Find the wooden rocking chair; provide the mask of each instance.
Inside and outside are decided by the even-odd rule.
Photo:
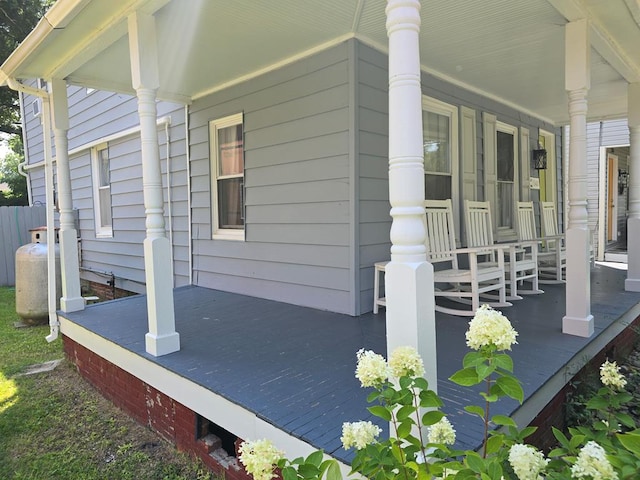
[[[457,309],[443,306],[436,303],[435,310],[444,313],[461,316],[473,316],[480,305],[480,295],[492,291],[498,290],[498,302],[488,302],[490,306],[499,307],[512,306],[506,299],[505,273],[503,252],[500,247],[462,248],[456,248],[452,205],[451,200],[430,200],[425,202],[426,224],[426,236],[427,258],[432,264],[445,264],[445,268],[439,268],[435,265],[434,278],[436,298],[443,297],[464,303],[471,303],[471,309]],[[496,264],[488,264],[478,261],[478,256],[486,255],[494,252],[496,259]],[[459,268],[458,255],[468,255],[469,269]]]
[[[504,262],[510,289],[508,300],[523,299],[519,294],[538,294],[545,293],[539,288],[538,279],[538,256],[539,240],[525,240],[513,243],[494,244],[490,206],[489,202],[482,202],[465,200],[465,222],[467,238],[467,246],[472,247],[480,247],[488,245],[497,245],[505,250],[508,259]],[[517,288],[527,279],[533,284],[531,289]],[[486,260],[494,264],[495,260],[495,253]]]

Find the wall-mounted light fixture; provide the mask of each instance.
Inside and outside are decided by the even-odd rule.
[[[619,195],[623,194],[628,184],[628,172],[623,170],[619,169],[618,174],[618,191]]]
[[[532,165],[534,169],[539,170],[545,170],[547,167],[547,153],[546,149],[542,148],[532,150]]]

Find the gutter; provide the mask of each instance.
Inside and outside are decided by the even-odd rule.
[[[59,323],[56,310],[56,287],[55,264],[55,231],[53,185],[53,161],[52,156],[51,133],[50,99],[47,91],[27,86],[12,78],[6,78],[7,85],[13,90],[41,98],[43,110],[41,119],[43,127],[43,134],[45,165],[46,206],[47,242],[47,269],[48,291],[48,307],[50,334],[45,338],[49,342],[56,340],[59,334]]]

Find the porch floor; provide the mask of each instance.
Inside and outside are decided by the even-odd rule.
[[[137,355],[226,398],[294,437],[301,439],[349,464],[353,452],[342,449],[340,439],[342,422],[370,419],[388,431],[387,424],[368,414],[365,394],[354,375],[357,349],[363,348],[386,354],[384,309],[377,316],[371,313],[354,317],[193,286],[174,289],[176,327],[181,339],[181,351],[157,358],[146,353],[144,339],[147,330],[146,299],[143,295],[90,305],[84,311],[60,314],[64,318]],[[624,326],[640,315],[640,293],[624,292],[625,271],[597,264],[591,274],[592,313],[595,318],[595,334],[589,339],[561,334],[565,303],[565,285],[543,285],[544,294],[526,297],[503,311],[520,335],[512,353],[516,375],[523,381],[526,402],[521,406],[511,401],[500,402],[492,412],[513,415],[516,420],[529,422],[585,362],[601,349]],[[481,401],[476,393],[453,384],[447,378],[457,370],[467,349],[464,338],[469,319],[437,313],[438,392],[445,402],[445,410],[457,431],[457,448],[478,448],[482,435],[482,426],[479,419],[463,412],[463,407]]]

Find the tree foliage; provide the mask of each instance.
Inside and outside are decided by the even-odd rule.
[[[0,0],[0,63],[4,63],[12,52],[24,39],[35,26],[47,9],[53,2],[53,0]],[[14,135],[21,133],[18,94],[5,86],[0,88],[0,132]]]
[[[20,135],[13,135],[8,141],[11,151],[5,157],[0,159],[0,183],[6,183],[11,191],[7,192],[0,192],[0,206],[13,205],[28,205],[27,182],[26,178],[18,172],[18,166],[24,159],[24,152]]]

